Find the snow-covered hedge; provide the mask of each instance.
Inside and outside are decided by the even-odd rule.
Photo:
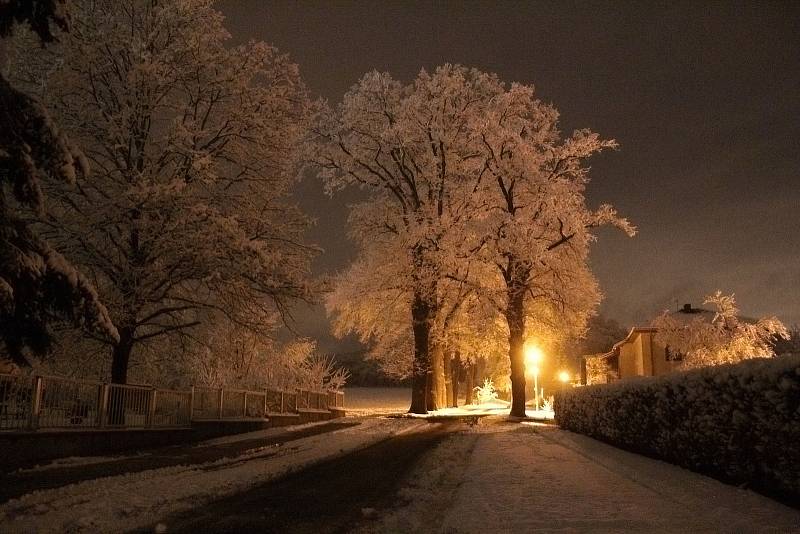
[[[723,365],[657,377],[634,379],[573,389],[557,396],[555,404],[556,420],[562,428],[587,435],[627,449],[665,460],[736,484],[746,484],[763,492],[790,499],[800,498],[800,355],[749,360],[736,364]]]

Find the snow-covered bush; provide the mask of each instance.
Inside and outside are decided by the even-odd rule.
[[[556,420],[562,428],[587,435],[621,447],[655,457],[738,484],[744,483],[767,493],[790,499],[800,498],[800,359],[800,355],[771,359],[760,358],[656,377],[634,379],[567,390],[557,395],[555,405]]]
[[[484,404],[492,402],[498,398],[498,394],[494,386],[494,384],[491,378],[486,378],[484,381],[483,386],[476,386],[474,389],[478,404]]]
[[[618,373],[608,362],[606,359],[599,357],[603,355],[600,355],[592,357],[586,357],[586,366],[587,384],[594,384],[607,383],[611,379],[618,379]]]

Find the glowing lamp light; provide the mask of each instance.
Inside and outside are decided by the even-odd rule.
[[[561,371],[558,376],[559,381],[563,383],[566,383],[570,381],[570,374],[566,371]]]
[[[538,346],[534,345],[527,345],[525,348],[525,357],[527,365],[535,367],[542,360],[544,356],[542,350]]]
[[[538,377],[540,370],[538,366],[533,366],[531,369],[531,373],[534,377]]]

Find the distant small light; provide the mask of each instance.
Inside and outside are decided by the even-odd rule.
[[[563,382],[561,383],[566,383],[570,381],[570,374],[566,371],[561,371],[558,376],[559,381]]]

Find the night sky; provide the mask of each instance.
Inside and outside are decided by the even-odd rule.
[[[534,84],[541,99],[554,103],[561,113],[563,132],[586,126],[619,142],[622,149],[593,158],[588,197],[592,206],[610,201],[640,229],[634,239],[610,230],[601,231],[590,260],[606,296],[600,311],[628,326],[645,323],[662,310],[686,303],[699,304],[703,296],[717,289],[735,293],[743,315],[775,314],[787,324],[800,322],[800,2],[690,3],[444,2],[278,2],[231,0],[219,4],[235,41],[259,38],[292,55],[312,93],[337,104],[348,88],[370,69],[387,71],[407,84],[423,67],[430,70],[443,62],[458,63],[497,73],[503,81]],[[318,274],[344,269],[355,253],[345,234],[347,195],[326,198],[320,182],[309,178],[301,184],[297,199],[318,224],[309,237],[327,251],[315,264]],[[336,349],[320,309],[297,311],[300,332],[320,339],[322,350]]]

